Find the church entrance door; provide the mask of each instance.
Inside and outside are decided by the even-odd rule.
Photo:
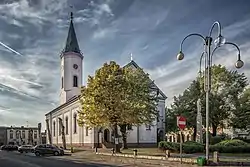
[[[109,137],[110,139],[110,131],[107,129],[105,129],[104,132],[104,141],[106,142],[110,142]]]

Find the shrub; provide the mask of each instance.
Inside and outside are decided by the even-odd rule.
[[[213,145],[219,143],[224,140],[222,136],[213,136],[215,137],[211,137],[210,140],[210,144]]]
[[[250,143],[250,139],[245,138],[241,137],[237,137],[232,139],[235,140],[236,139],[241,140],[247,143]]]
[[[158,148],[162,150],[166,150],[177,151],[179,150],[179,143],[175,143],[171,142],[170,142],[163,141],[159,142]]]
[[[200,153],[204,152],[204,145],[196,142],[190,141],[183,143],[183,152],[188,154],[193,153]],[[158,144],[159,149],[164,150],[169,150],[175,152],[179,152],[180,147],[180,143],[175,143],[163,141],[159,143],[159,146]]]
[[[224,146],[228,147],[233,146],[240,146],[238,147],[248,146],[248,143],[245,142],[241,140],[235,139],[231,140],[225,140],[220,142],[214,145],[217,146]]]
[[[215,145],[211,145],[209,149],[210,149],[211,152],[218,151],[220,153],[250,153],[250,148],[249,144],[248,146],[231,146]]]

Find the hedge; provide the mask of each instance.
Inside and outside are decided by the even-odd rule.
[[[228,147],[235,146],[242,147],[250,145],[249,144],[241,140],[235,139],[231,140],[225,140],[220,142],[214,145],[217,146],[224,146]]]
[[[250,145],[246,146],[223,146],[215,145],[211,145],[209,148],[210,152],[218,151],[220,153],[250,153]]]
[[[190,142],[187,142],[183,143],[183,152],[189,154],[196,153],[200,153],[204,152],[204,145],[199,143],[188,141]],[[179,152],[180,148],[180,143],[175,143],[171,142],[161,141],[158,146],[160,148],[158,149],[165,150],[169,150],[173,152]]]
[[[210,145],[209,148],[210,152],[218,151],[220,153],[250,153],[250,145],[240,140],[226,140],[224,141],[223,141],[214,145]],[[204,153],[205,151],[205,145],[196,142],[190,141],[183,143],[183,152],[188,154],[197,153]],[[170,150],[170,151],[178,153],[180,149],[180,143],[175,143],[163,141],[161,141],[158,146],[159,149],[164,150]]]

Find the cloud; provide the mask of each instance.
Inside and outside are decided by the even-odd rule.
[[[113,2],[109,0],[104,0],[99,2],[97,1],[90,1],[90,2],[86,8],[78,11],[77,13],[82,17],[76,17],[76,22],[80,22],[85,21],[89,23],[91,27],[98,26],[100,26],[106,22],[103,21],[107,21],[108,18],[112,18],[114,15],[110,7],[110,4]]]
[[[0,2],[0,17],[1,25],[0,42],[24,56],[18,55],[2,46],[0,48],[0,120],[3,125],[25,125],[27,120],[33,127],[39,122],[44,122],[44,114],[58,106],[60,86],[60,53],[64,47],[69,25],[69,14],[70,10],[69,4],[74,6],[74,22],[79,45],[84,55],[83,71],[84,75],[83,81],[106,61],[114,60],[123,65],[130,61],[130,53],[133,53],[133,58],[140,66],[146,70],[168,97],[167,104],[171,103],[173,96],[182,92],[196,76],[199,66],[199,57],[202,51],[201,39],[193,38],[185,42],[184,47],[185,59],[181,61],[176,61],[176,54],[179,50],[180,42],[187,33],[198,32],[205,33],[212,20],[218,18],[226,25],[223,29],[223,34],[228,40],[239,44],[242,52],[242,58],[245,62],[245,67],[239,72],[244,72],[249,76],[249,42],[249,16],[249,10],[246,6],[239,3],[228,4],[215,10],[211,13],[210,7],[215,2],[197,2],[195,6],[179,1],[170,2],[160,1],[154,1],[132,0],[121,1],[113,0],[74,1],[64,0],[39,0],[35,1],[25,0],[10,1]],[[236,59],[236,51],[233,47],[225,46],[216,52],[214,59],[216,63],[221,63],[232,69]],[[208,10],[200,12],[201,6],[207,6]]]

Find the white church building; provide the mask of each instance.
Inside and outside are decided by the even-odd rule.
[[[96,147],[111,147],[114,140],[111,128],[107,127],[99,128],[96,127],[90,128],[83,126],[79,126],[77,122],[78,116],[78,112],[81,108],[79,99],[82,83],[83,69],[82,64],[84,57],[79,47],[73,23],[73,15],[71,12],[71,17],[69,29],[65,48],[60,56],[61,60],[61,74],[60,97],[60,106],[59,106],[46,114],[47,143],[58,145],[62,145],[62,131],[58,120],[61,119],[64,126],[64,130],[66,145],[75,147],[79,146]],[[167,98],[165,94],[155,85],[154,85],[159,91],[159,96],[158,109],[159,113],[157,119],[150,125],[144,125],[128,127],[127,130],[127,138],[128,146],[138,147],[156,146],[158,141],[163,140],[165,135],[165,101]],[[136,68],[140,67],[132,59],[126,66]],[[118,142],[122,143],[121,137]]]

